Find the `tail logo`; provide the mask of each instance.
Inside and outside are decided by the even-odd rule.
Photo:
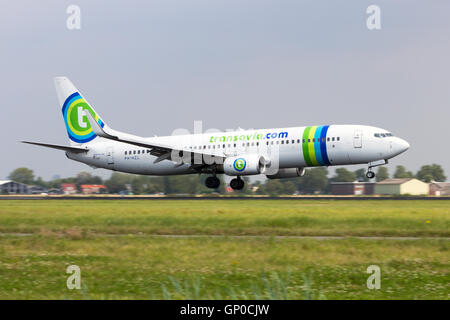
[[[67,131],[70,139],[75,142],[80,143],[86,143],[93,140],[96,136],[91,127],[86,116],[86,112],[90,112],[94,119],[98,122],[101,127],[104,127],[104,123],[95,112],[88,104],[82,96],[77,92],[75,92],[67,98],[63,105],[62,110],[63,115]]]

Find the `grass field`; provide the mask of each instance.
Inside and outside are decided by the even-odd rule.
[[[314,200],[181,200],[174,201],[160,200],[44,200],[28,201],[2,200],[0,204],[0,277],[0,298],[7,299],[208,299],[223,298],[270,299],[450,299],[450,240],[441,238],[450,238],[450,201],[394,200],[390,201]],[[73,264],[80,266],[82,277],[82,290],[68,290],[66,286],[66,267]],[[369,290],[366,286],[367,277],[366,268],[373,264],[381,267],[381,290]],[[357,236],[424,237],[416,240],[371,240],[352,238]],[[327,239],[281,238],[276,236],[345,236],[350,238],[340,239]],[[162,237],[156,235],[172,235],[181,237]]]

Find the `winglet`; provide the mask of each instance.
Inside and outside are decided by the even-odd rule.
[[[86,116],[87,116],[89,122],[92,129],[97,136],[109,139],[118,140],[120,139],[116,136],[105,131],[109,129],[106,125],[102,128],[98,123],[93,117],[90,112],[86,112]]]

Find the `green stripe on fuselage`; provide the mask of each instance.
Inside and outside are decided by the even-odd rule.
[[[306,127],[304,130],[303,135],[302,146],[303,154],[305,162],[308,166],[312,166],[314,164],[312,164],[309,152],[308,140],[310,129],[311,131],[311,127]]]
[[[309,133],[309,144],[308,142],[309,154],[310,160],[313,166],[317,166],[319,165],[317,159],[316,160],[315,147],[315,141],[314,143],[315,137],[315,133],[318,127],[316,126],[312,126]]]

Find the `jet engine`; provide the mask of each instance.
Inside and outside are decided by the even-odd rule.
[[[255,154],[246,155],[231,157],[226,158],[223,164],[224,173],[231,176],[252,175],[262,174],[265,172],[268,162],[263,156]]]
[[[285,168],[279,169],[277,173],[273,175],[266,175],[267,178],[271,179],[275,179],[290,178],[302,176],[305,174],[305,168],[301,167],[302,168]]]

